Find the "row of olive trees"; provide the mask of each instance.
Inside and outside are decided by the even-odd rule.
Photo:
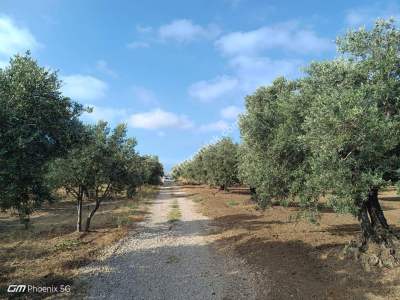
[[[226,171],[251,188],[260,204],[265,206],[273,199],[298,202],[312,216],[317,213],[320,199],[328,199],[328,204],[338,213],[353,213],[359,219],[362,233],[361,248],[366,249],[370,241],[383,245],[393,250],[398,240],[395,233],[390,229],[378,200],[378,191],[384,187],[398,182],[400,172],[400,31],[393,21],[380,20],[371,30],[361,29],[349,32],[337,40],[339,57],[331,61],[315,62],[306,68],[304,76],[298,80],[276,79],[269,87],[262,87],[246,98],[246,110],[239,120],[242,141],[238,151],[238,166]],[[204,169],[200,159],[202,150],[193,160],[178,166],[178,176],[197,178],[203,174],[211,174],[220,168],[213,164]]]
[[[82,206],[84,199],[95,204],[86,219],[85,231],[89,230],[91,220],[101,203],[110,199],[114,196],[123,193],[128,197],[132,197],[138,187],[144,184],[159,184],[163,171],[162,167],[157,158],[149,156],[140,156],[135,150],[136,143],[135,139],[126,137],[126,126],[122,124],[117,126],[111,133],[105,122],[100,122],[95,126],[87,126],[84,140],[70,151],[65,157],[56,159],[49,164],[49,171],[47,175],[47,181],[53,189],[62,188],[76,199],[78,215],[77,222],[77,231],[82,231]]]
[[[222,189],[226,189],[230,186],[238,182],[237,172],[238,164],[238,145],[233,142],[230,138],[223,138],[215,143],[206,146],[200,149],[196,155],[190,160],[188,160],[174,167],[172,171],[172,176],[176,179],[182,179],[187,182],[192,183],[208,184],[212,186],[216,186]]]
[[[22,221],[28,224],[30,214],[46,200],[54,200],[54,192],[62,188],[76,199],[78,215],[77,230],[82,231],[82,204],[84,200],[95,203],[86,220],[85,230],[89,230],[91,219],[102,202],[121,192],[126,192],[128,196],[132,196],[138,186],[145,184],[159,184],[163,169],[156,156],[140,156],[135,150],[136,140],[127,137],[125,125],[118,125],[112,132],[105,122],[99,122],[96,126],[85,125],[79,120],[79,116],[88,109],[66,97],[60,92],[61,84],[57,77],[57,73],[51,72],[39,66],[28,54],[23,56],[15,56],[8,67],[0,70],[0,206],[2,210],[12,209],[17,211]]]
[[[241,117],[239,123],[242,141],[239,171],[241,179],[256,190],[257,197],[261,203],[268,203],[272,198],[299,200],[300,206],[312,213],[317,212],[319,200],[324,196],[335,211],[341,213],[351,213],[359,219],[362,233],[361,248],[365,250],[370,240],[393,249],[398,240],[395,234],[389,227],[378,199],[378,191],[387,185],[397,183],[399,178],[400,161],[400,32],[393,21],[378,21],[370,31],[363,29],[352,31],[337,40],[339,58],[329,61],[312,63],[306,70],[306,75],[299,80],[291,81],[281,78],[274,81],[271,86],[258,89],[254,94],[246,98],[246,112]]]

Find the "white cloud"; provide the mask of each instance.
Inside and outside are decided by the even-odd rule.
[[[153,91],[152,91],[141,86],[136,86],[136,85],[132,87],[132,89],[135,99],[136,100],[144,104],[158,104],[157,98]]]
[[[290,78],[294,78],[301,74],[300,69],[303,63],[301,60],[273,60],[267,57],[238,56],[230,59],[228,63],[234,74],[230,76],[220,76],[214,79],[206,81],[200,81],[193,84],[189,87],[188,92],[190,96],[203,102],[208,102],[225,97],[226,98],[243,98],[245,94],[253,92],[258,87],[270,84],[276,77],[283,76]]]
[[[226,121],[220,120],[219,121],[206,124],[200,126],[199,129],[202,132],[210,132],[215,131],[219,132],[228,131],[230,130],[230,126]]]
[[[87,101],[96,100],[104,97],[108,89],[108,85],[104,82],[92,76],[87,75],[75,74],[76,75],[65,76],[61,76],[61,80],[63,81],[63,85],[62,90],[65,95],[77,101]]]
[[[221,113],[221,116],[225,119],[236,119],[238,116],[242,111],[242,109],[236,106],[230,105],[232,106],[228,106],[222,109],[220,113]]]
[[[250,93],[260,86],[267,85],[271,83],[274,79],[280,76],[284,76],[290,79],[298,77],[301,73],[300,69],[303,64],[303,60],[290,58],[272,59],[265,55],[265,51],[275,49],[284,49],[295,52],[300,55],[310,52],[317,52],[331,49],[331,43],[326,39],[318,37],[313,31],[306,29],[300,28],[298,23],[292,22],[282,24],[268,27],[262,27],[256,30],[244,32],[234,32],[225,35],[215,42],[215,46],[224,55],[231,70],[230,74],[217,77],[213,79],[200,81],[194,83],[189,87],[188,92],[191,97],[206,102],[221,98],[241,98]]]
[[[347,11],[346,16],[346,23],[350,26],[355,27],[371,25],[373,23],[379,18],[387,19],[393,17],[399,21],[400,19],[400,10],[398,6],[394,4],[383,6],[378,3],[370,6],[360,7],[351,9]]]
[[[209,39],[210,38],[214,38],[220,34],[220,30],[217,26],[212,24],[205,27],[195,24],[191,20],[185,19],[178,19],[180,20],[175,20],[168,24],[161,26],[158,31],[159,37],[163,40],[174,40],[180,42],[187,42],[203,38]]]
[[[37,41],[30,31],[26,28],[17,26],[12,19],[6,16],[0,16],[0,55],[6,56],[8,57],[18,53],[24,52],[28,50],[32,50],[40,46]]]
[[[118,77],[117,73],[109,67],[108,63],[104,60],[99,60],[96,62],[96,66],[97,70],[107,75],[115,78]]]
[[[303,29],[294,23],[287,23],[269,27],[262,27],[256,30],[243,32],[239,31],[230,33],[222,36],[215,43],[216,47],[225,55],[256,55],[265,50],[276,48],[301,53],[314,53],[334,49],[332,42],[324,38],[318,37],[315,32],[308,29]]]
[[[208,81],[200,81],[195,83],[190,86],[188,91],[190,96],[201,101],[205,102],[214,100],[228,94],[228,93],[233,91],[237,87],[238,79],[227,76],[220,76]]]
[[[131,49],[148,48],[150,47],[149,43],[140,41],[135,41],[130,43],[126,46]]]
[[[101,107],[89,104],[88,106],[92,108],[94,110],[90,113],[85,113],[83,114],[83,118],[88,120],[91,121],[98,122],[96,121],[103,120],[109,122],[117,121],[118,122],[127,118],[127,112],[125,109],[121,109],[106,107]]]
[[[135,128],[152,129],[164,129],[168,128],[185,129],[191,128],[194,124],[184,115],[178,115],[171,112],[164,111],[159,108],[148,112],[140,113],[131,115],[128,121],[129,125]]]
[[[229,63],[239,80],[240,84],[240,89],[245,93],[251,92],[259,86],[270,84],[276,77],[281,76],[289,77],[290,78],[295,77],[300,74],[300,68],[303,62],[300,60],[289,60],[285,59],[277,60],[273,60],[267,57],[238,56],[231,59]]]

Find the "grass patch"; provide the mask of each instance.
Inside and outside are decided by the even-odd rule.
[[[171,204],[171,209],[168,215],[168,221],[172,223],[175,222],[179,221],[181,217],[181,214],[177,200],[173,200],[175,201]]]
[[[62,240],[58,243],[55,245],[54,250],[57,251],[64,251],[77,249],[82,243],[82,241],[77,239],[65,239],[67,240]]]
[[[227,205],[231,207],[233,207],[238,205],[240,204],[236,201],[234,200],[230,200],[226,202]]]

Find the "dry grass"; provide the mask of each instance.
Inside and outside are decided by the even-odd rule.
[[[103,203],[93,218],[90,233],[75,233],[76,215],[75,203],[70,198],[51,205],[47,205],[41,210],[32,215],[30,228],[26,230],[19,223],[17,217],[6,213],[0,213],[0,298],[8,296],[6,290],[8,284],[22,283],[40,285],[47,285],[72,284],[72,292],[78,292],[79,284],[76,280],[78,268],[95,260],[97,252],[104,247],[122,238],[130,228],[134,227],[135,222],[142,221],[147,213],[147,206],[157,193],[157,187],[143,187],[133,199],[116,199],[108,203]],[[89,207],[84,207],[84,218],[89,211]]]

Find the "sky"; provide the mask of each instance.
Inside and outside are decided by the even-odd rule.
[[[257,87],[270,84],[278,75],[293,79],[302,76],[302,68],[312,61],[331,59],[336,56],[335,37],[343,34],[350,28],[369,26],[379,17],[387,18],[400,16],[400,3],[393,1],[317,1],[197,0],[144,1],[66,0],[40,0],[34,1],[0,0],[0,67],[5,67],[12,55],[30,50],[33,56],[41,65],[58,72],[60,78],[63,82],[62,92],[73,100],[94,108],[92,113],[81,116],[83,122],[94,123],[101,119],[108,121],[111,127],[121,123],[127,123],[129,136],[135,137],[138,142],[137,148],[140,154],[157,154],[167,171],[175,164],[189,158],[202,146],[214,142],[222,136],[230,136],[236,141],[241,140],[236,118],[244,110],[245,96],[254,92]]]

